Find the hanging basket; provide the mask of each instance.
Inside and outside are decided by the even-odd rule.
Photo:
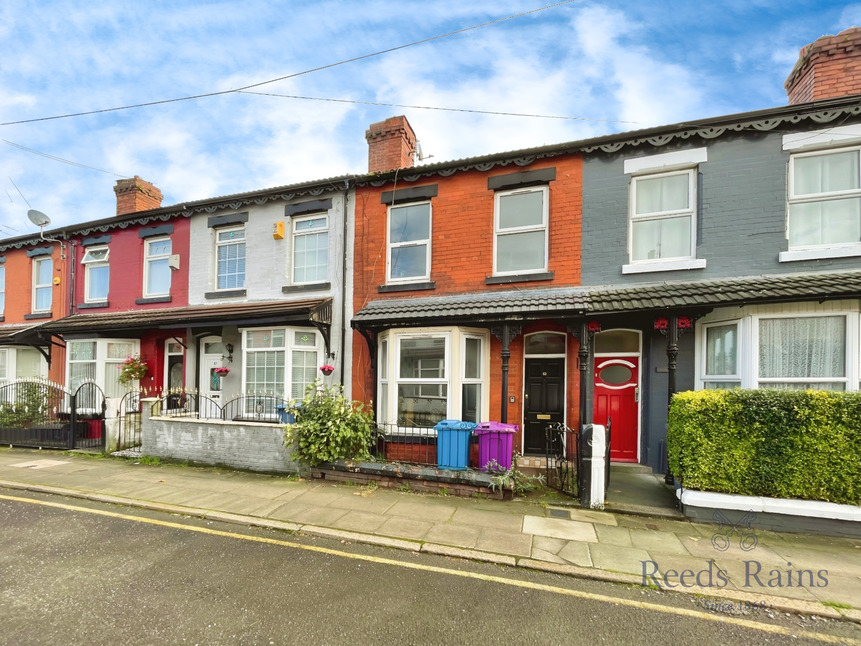
[[[327,364],[320,367],[321,372],[326,376],[327,376],[331,375],[334,370],[334,366]]]

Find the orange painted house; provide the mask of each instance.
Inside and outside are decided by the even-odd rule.
[[[403,116],[372,125],[366,136],[369,143],[369,175],[357,178],[355,216],[353,397],[374,403],[378,422],[402,434],[429,429],[442,419],[518,424],[513,450],[528,456],[544,456],[546,424],[560,421],[576,428],[580,418],[579,340],[584,319],[575,292],[580,282],[582,154],[547,148],[413,167],[415,135]]]

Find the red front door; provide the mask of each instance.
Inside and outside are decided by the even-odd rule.
[[[610,454],[611,460],[629,462],[638,462],[639,421],[638,406],[639,391],[638,376],[639,357],[596,357],[594,375],[594,404],[593,419],[596,424],[606,425],[608,419],[611,419],[611,441]]]

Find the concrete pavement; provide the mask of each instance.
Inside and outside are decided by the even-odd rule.
[[[715,597],[787,611],[847,618],[861,623],[861,540],[804,534],[779,533],[754,529],[756,548],[745,552],[737,533],[715,542],[727,549],[717,550],[712,540],[719,531],[718,525],[571,508],[551,497],[529,501],[517,500],[509,502],[414,493],[201,467],[136,463],[132,460],[57,452],[4,448],[0,450],[0,485],[8,496],[23,489],[329,537],[455,557],[473,559],[564,574]]]

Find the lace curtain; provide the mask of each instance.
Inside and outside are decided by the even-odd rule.
[[[759,323],[759,371],[760,385],[771,387],[833,389],[843,389],[845,385],[845,353],[846,319],[842,316],[761,319]],[[803,381],[807,379],[822,379],[826,381]]]

